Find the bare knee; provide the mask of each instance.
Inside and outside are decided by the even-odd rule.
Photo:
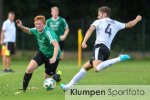
[[[98,60],[94,60],[93,62],[93,66],[94,70],[96,73],[100,71],[101,70],[97,70],[97,66],[103,61]]]
[[[87,68],[81,67],[87,71],[88,71],[92,68]]]
[[[33,73],[33,72],[38,66],[38,64],[33,60],[32,59],[28,66],[26,70],[26,73]]]
[[[86,70],[87,71],[88,71],[94,67],[91,66],[83,66],[82,68]]]
[[[34,69],[32,67],[28,66],[27,70],[26,68],[26,73],[33,73]]]

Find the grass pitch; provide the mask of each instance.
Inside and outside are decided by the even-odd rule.
[[[30,82],[29,87],[26,93],[20,93],[18,92],[21,85],[22,79],[26,68],[30,60],[14,60],[12,63],[12,67],[15,72],[13,73],[5,73],[1,71],[0,72],[0,100],[47,100],[51,99],[58,100],[64,100],[65,98],[64,93],[60,88],[58,84],[54,90],[46,91],[43,86],[44,76],[44,67],[42,66],[37,69],[34,73]],[[82,80],[77,84],[84,85],[150,85],[150,60],[131,60],[129,61],[123,62],[116,64],[111,67],[104,70],[98,73],[95,73],[94,70],[90,70],[83,80]],[[61,61],[58,70],[62,70],[63,74],[61,83],[68,83],[72,78],[80,69],[77,65],[77,60],[63,60],[65,61]]]

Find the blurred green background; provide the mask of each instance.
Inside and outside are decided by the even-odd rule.
[[[134,27],[135,28],[123,30],[119,32],[113,42],[112,46],[112,50],[115,52],[122,52],[126,51],[133,52],[138,52],[139,55],[142,55],[142,57],[149,56],[150,46],[149,44],[150,40],[150,27],[149,29],[150,23],[150,12],[149,14],[150,8],[150,1],[148,0],[0,0],[0,28],[2,25],[3,21],[7,19],[7,15],[9,11],[14,11],[16,15],[16,19],[18,18],[22,20],[24,25],[30,27],[34,27],[33,23],[33,19],[36,15],[43,14],[47,18],[51,17],[50,10],[51,6],[58,6],[60,9],[60,16],[66,18],[67,22],[69,25],[70,31],[68,36],[65,42],[65,51],[77,51],[77,32],[80,27],[83,31],[83,36],[84,36],[91,23],[97,18],[97,10],[100,6],[104,6],[105,5],[111,7],[112,11],[112,15],[111,18],[125,23],[131,20],[132,20],[139,14],[143,16],[143,20]],[[36,41],[33,36],[22,33],[18,28],[17,30],[17,49],[20,50],[35,50],[37,49],[37,45]],[[90,39],[89,39],[88,43],[89,45],[86,51],[92,51],[94,42],[95,40],[95,35],[94,33]]]

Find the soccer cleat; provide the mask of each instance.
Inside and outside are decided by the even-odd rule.
[[[62,71],[57,71],[57,75],[58,73],[61,77],[62,75]]]
[[[61,71],[57,71],[57,73],[53,75],[53,78],[58,84],[61,80],[62,72]]]
[[[27,91],[21,88],[19,88],[19,90],[24,92],[25,93]]]
[[[3,69],[3,72],[7,72],[7,69]]]
[[[61,80],[61,78],[59,74],[55,74],[54,73],[53,78],[56,82],[60,82]]]
[[[124,55],[120,55],[119,58],[122,60],[120,61],[124,61],[130,59],[132,58],[128,55],[126,54],[125,54]]]
[[[56,84],[60,84],[62,73],[62,71],[57,71],[57,73],[53,75],[53,79],[58,83]]]
[[[7,69],[7,72],[15,72],[11,69]]]
[[[60,86],[63,91],[65,92],[70,89],[66,86],[67,85],[61,84]]]

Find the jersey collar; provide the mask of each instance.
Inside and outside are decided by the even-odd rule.
[[[7,20],[9,23],[13,23],[13,21],[10,21],[8,18]]]
[[[53,22],[54,21],[57,21],[60,17],[58,15],[57,19],[55,19],[52,17]]]
[[[45,25],[42,32],[39,32],[41,35],[44,31],[46,26]]]

